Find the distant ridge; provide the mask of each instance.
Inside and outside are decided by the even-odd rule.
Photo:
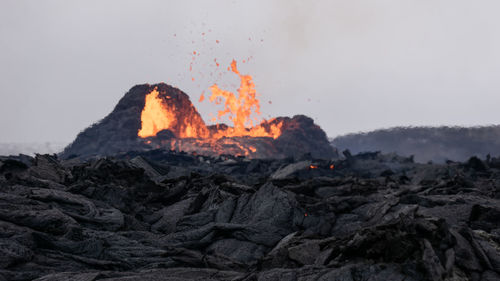
[[[68,143],[66,142],[9,142],[0,143],[0,154],[5,156],[12,155],[24,154],[34,156],[36,153],[41,154],[56,154],[62,151]]]
[[[409,156],[414,155],[414,160],[418,162],[445,162],[446,160],[459,161],[464,161],[472,156],[476,156],[485,159],[487,155],[496,156],[500,155],[500,125],[493,125],[491,126],[465,127],[450,127],[446,126],[438,127],[397,127],[386,129],[382,129],[364,133],[354,133],[336,137],[330,142],[340,150],[349,149],[352,153],[356,153],[370,151],[380,151],[386,153],[390,153],[394,152],[403,156]]]

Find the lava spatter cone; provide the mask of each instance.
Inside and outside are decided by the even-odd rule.
[[[153,149],[175,150],[212,156],[227,154],[252,158],[274,158],[297,157],[307,153],[317,158],[336,158],[336,153],[329,143],[325,132],[308,117],[301,115],[291,117],[278,117],[254,126],[239,127],[222,124],[207,126],[190,100],[189,96],[180,90],[164,83],[136,85],[127,92],[108,116],[84,130],[77,137],[60,155],[64,158],[76,157],[86,158],[96,156],[104,156],[129,151],[141,151]],[[227,97],[225,108],[230,108],[218,113],[222,115],[231,110],[231,97]],[[157,134],[166,130],[170,131],[170,138],[160,137],[166,134]]]

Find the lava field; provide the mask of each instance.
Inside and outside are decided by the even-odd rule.
[[[227,156],[209,157],[161,150],[121,153],[112,157],[59,159],[54,155],[0,157],[0,280],[298,280],[407,280],[500,280],[500,159],[490,158],[486,162],[474,157],[464,163],[418,164],[410,158],[372,153],[352,155],[347,150],[340,160],[318,160],[308,157],[269,160]]]

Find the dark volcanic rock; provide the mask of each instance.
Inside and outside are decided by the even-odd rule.
[[[330,159],[336,156],[336,153],[332,153],[332,147],[327,145],[328,141],[326,134],[318,125],[316,125],[312,119],[303,115],[298,115],[291,118],[286,117],[276,118],[275,122],[283,121],[283,130],[281,135],[275,142],[275,146],[279,148],[286,156],[300,157],[306,152],[310,153],[313,158],[320,159]]]
[[[252,138],[248,137],[225,137],[214,141],[204,142],[199,139],[185,137],[182,132],[186,131],[187,125],[191,125],[190,131],[195,131],[203,134],[216,131],[220,128],[228,128],[223,124],[216,126],[206,126],[204,122],[186,94],[176,88],[161,83],[153,85],[146,84],[134,86],[119,102],[112,112],[102,120],[81,132],[74,141],[60,155],[64,159],[77,157],[85,159],[90,157],[112,155],[122,152],[151,150],[157,148],[170,149],[210,156],[216,156],[220,154],[245,155],[251,158],[275,158],[298,157],[308,153],[316,158],[331,159],[337,157],[336,151],[329,144],[325,133],[310,118],[300,115],[289,118],[280,117],[262,125],[269,131],[270,126],[283,121],[282,134],[279,138],[263,137]],[[169,129],[161,131],[155,136],[144,139],[137,136],[141,128],[141,114],[145,104],[146,95],[155,89],[159,92],[158,96],[167,108],[173,108],[174,117]]]
[[[51,155],[39,155],[35,158],[19,157],[0,157],[0,280],[354,280],[497,280],[500,273],[500,169],[479,165],[475,158],[466,163],[432,164],[416,164],[409,158],[375,153],[348,155],[348,159],[336,161],[310,159],[295,163],[292,159],[274,160],[248,159],[228,156],[212,158],[158,150],[143,152],[131,152],[80,163],[74,159],[62,161]]]

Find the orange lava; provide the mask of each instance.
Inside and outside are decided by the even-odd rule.
[[[282,123],[272,124],[268,130],[260,125],[254,126],[253,121],[251,117],[253,113],[260,116],[260,105],[259,101],[256,97],[256,93],[255,86],[250,75],[243,75],[238,71],[236,61],[233,60],[230,67],[231,71],[238,75],[240,79],[240,86],[238,90],[238,96],[231,92],[220,89],[216,83],[210,87],[212,94],[209,98],[210,102],[221,103],[221,98],[225,99],[224,106],[224,110],[218,111],[218,118],[229,115],[229,120],[233,122],[233,127],[228,127],[226,130],[217,132],[214,138],[243,136],[260,137],[272,137],[275,139],[281,135],[281,129]]]
[[[141,114],[141,128],[138,132],[139,137],[143,138],[155,136],[159,132],[166,129],[169,129],[177,133],[177,137],[184,138],[195,138],[208,136],[208,130],[202,120],[198,120],[198,122],[187,122],[188,118],[184,118],[184,120],[178,119],[179,110],[174,105],[169,103],[161,98],[157,89],[156,88],[146,96],[144,107]],[[171,97],[167,96],[168,100]]]
[[[270,137],[275,139],[279,137],[281,133],[283,122],[276,122],[264,120],[257,125],[253,124],[259,119],[256,117],[252,119],[253,115],[260,116],[260,103],[258,99],[254,84],[250,75],[243,75],[238,71],[236,61],[233,60],[229,70],[238,75],[240,79],[240,85],[237,91],[237,96],[232,92],[220,89],[217,83],[210,87],[212,94],[208,99],[211,102],[224,105],[224,109],[219,111],[217,115],[219,118],[227,116],[232,123],[233,127],[227,126],[217,126],[217,130],[209,130],[202,119],[198,117],[188,116],[188,110],[181,108],[176,108],[175,104],[169,100],[171,96],[161,96],[156,88],[146,95],[144,107],[141,114],[141,128],[138,132],[138,136],[142,138],[153,137],[159,132],[166,129],[170,130],[175,134],[176,138],[196,138],[205,143],[217,140],[226,137]],[[253,153],[257,151],[256,147],[251,146],[249,147],[240,147],[246,154]],[[203,93],[198,101],[202,102],[205,98]]]
[[[137,135],[142,138],[154,136],[161,130],[170,128],[172,123],[176,119],[171,109],[166,108],[163,103],[161,99],[158,97],[159,93],[155,88],[150,94],[146,95],[145,104],[144,108],[141,114],[141,120],[142,126]]]

